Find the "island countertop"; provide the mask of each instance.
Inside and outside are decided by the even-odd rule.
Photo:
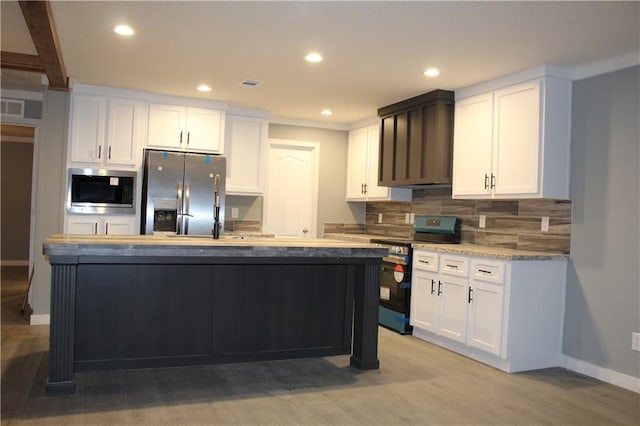
[[[216,240],[207,236],[130,235],[83,235],[57,234],[49,237],[43,244],[43,254],[50,256],[172,256],[199,257],[204,256],[229,257],[384,257],[386,250],[367,243],[326,239],[308,239],[257,237],[222,237]]]

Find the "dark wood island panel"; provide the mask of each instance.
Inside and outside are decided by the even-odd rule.
[[[79,245],[77,240],[62,250],[53,236],[44,248],[52,267],[52,288],[49,379],[46,390],[49,395],[75,393],[75,371],[159,367],[352,354],[351,365],[360,369],[375,369],[379,367],[377,356],[378,271],[383,253],[378,249],[353,243],[316,250],[312,247],[299,247],[300,241],[268,248],[259,245],[251,254],[233,242],[201,244],[185,250],[164,246],[159,250],[148,241],[138,250],[129,245],[124,256],[105,240]],[[74,250],[85,254],[73,256],[66,254]],[[281,256],[273,256],[274,251],[281,251]]]

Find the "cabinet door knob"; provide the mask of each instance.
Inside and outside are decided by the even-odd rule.
[[[111,145],[109,145],[108,150],[108,158],[110,161],[111,157],[111,147],[112,149]]]
[[[98,151],[98,159],[101,159],[101,146],[100,144]]]
[[[472,299],[472,295],[473,289],[470,287],[469,286],[468,293],[468,303],[472,303],[470,302],[474,299]]]
[[[489,187],[489,178],[488,174],[485,173],[484,178],[484,188],[486,191]]]
[[[364,194],[368,193],[367,192],[367,183],[364,183]]]
[[[188,147],[190,140],[190,131],[188,131],[187,134],[187,141],[186,143]]]
[[[440,281],[438,281],[438,285],[437,294],[438,296],[442,294],[442,282]]]
[[[433,295],[434,293],[434,288],[435,280],[432,279],[431,282],[431,289],[430,294]]]
[[[495,178],[496,178],[494,174],[492,172],[491,177],[491,188],[494,189],[495,189]]]
[[[183,139],[183,131],[180,131],[179,143],[181,146]]]

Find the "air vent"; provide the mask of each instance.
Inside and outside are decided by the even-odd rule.
[[[240,85],[244,87],[255,87],[263,83],[261,82],[263,81],[246,79],[241,82]]]
[[[5,98],[1,98],[1,112],[2,116],[16,118],[24,118],[24,101],[22,100],[11,99]]]

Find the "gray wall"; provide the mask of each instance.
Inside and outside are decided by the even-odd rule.
[[[640,332],[639,245],[639,195],[640,191],[639,166],[639,120],[640,66],[631,68],[575,82],[573,88],[571,186],[573,205],[570,266],[568,274],[566,312],[563,353],[571,357],[634,377],[640,377],[640,352],[631,351],[631,332]]]
[[[36,204],[34,246],[34,275],[31,291],[31,305],[34,315],[50,314],[50,266],[47,259],[42,254],[42,245],[45,239],[51,235],[62,232],[62,218],[64,198],[64,178],[66,151],[66,133],[68,121],[70,93],[66,92],[44,90],[44,110],[42,123],[38,133],[36,152],[38,173],[36,179]]]
[[[2,140],[1,145],[1,198],[2,202],[1,213],[1,246],[0,250],[3,262],[8,261],[22,261],[26,265],[29,259],[30,223],[32,170],[33,156],[33,143],[25,142],[13,142]]]
[[[320,143],[319,185],[318,194],[318,236],[323,236],[324,223],[364,223],[365,203],[346,203],[346,177],[348,132],[344,131],[276,124],[270,124],[268,138],[314,142]]]

